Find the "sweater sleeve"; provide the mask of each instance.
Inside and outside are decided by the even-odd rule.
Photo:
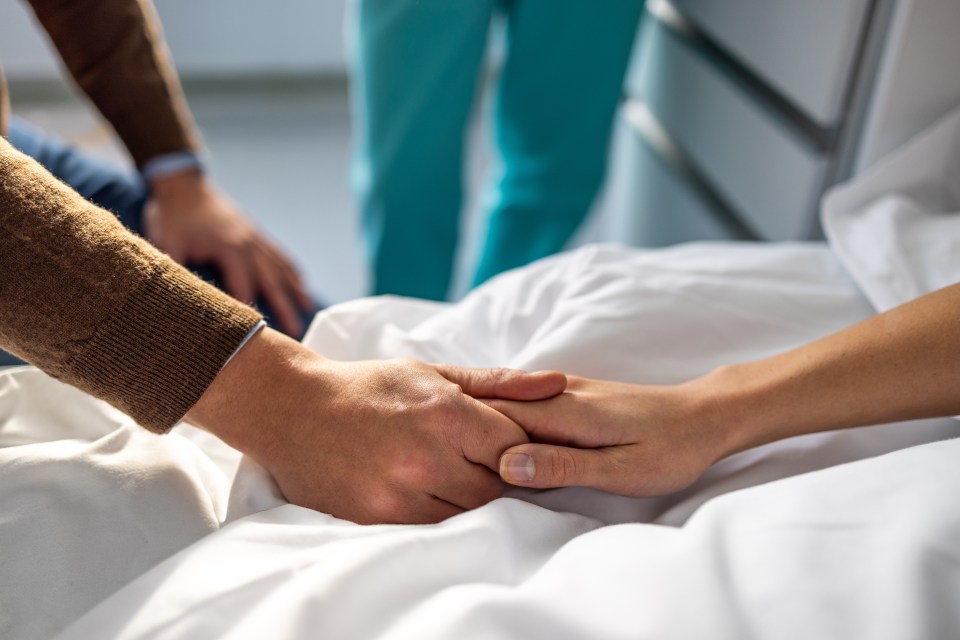
[[[181,151],[197,151],[201,145],[199,135],[192,120],[150,0],[29,0],[34,12],[56,47],[73,78],[117,132],[139,168],[156,156]]]
[[[153,432],[167,431],[195,404],[227,360],[261,318],[258,313],[203,282],[138,237],[125,230],[111,213],[92,205],[0,138],[0,346],[59,378],[117,406]]]

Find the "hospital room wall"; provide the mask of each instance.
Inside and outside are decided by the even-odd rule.
[[[307,75],[312,74],[343,74],[345,70],[343,39],[343,20],[347,0],[284,0],[280,2],[256,0],[156,0],[155,4],[165,26],[168,39],[182,76],[229,76],[259,74]],[[6,74],[13,80],[51,80],[58,77],[59,69],[56,57],[32,19],[26,2],[7,1],[0,3],[0,54]]]

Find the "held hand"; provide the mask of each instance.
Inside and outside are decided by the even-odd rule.
[[[500,473],[504,480],[515,485],[537,488],[587,486],[627,496],[648,497],[678,491],[692,484],[711,464],[724,455],[726,446],[720,419],[707,388],[698,383],[669,387],[650,387],[571,377],[565,393],[548,400],[536,402],[485,401],[489,405],[514,420],[525,429],[533,442],[517,445],[505,451],[500,460]]]
[[[312,304],[293,264],[255,228],[228,198],[223,195],[199,172],[191,171],[155,180],[152,184],[152,197],[145,209],[145,234],[150,241],[180,263],[214,263],[222,271],[226,289],[233,296],[250,304],[261,293],[271,305],[283,330],[293,335],[299,335],[304,329],[295,308],[312,309]]]
[[[516,423],[466,394],[488,395],[497,391],[517,397],[547,397],[561,391],[566,379],[560,374],[533,376],[500,370],[481,371],[434,366],[411,360],[340,362],[329,361],[276,332],[265,328],[246,345],[218,376],[187,418],[254,458],[271,473],[290,502],[361,523],[417,523],[436,522],[499,497],[504,487],[496,471],[501,451],[527,441],[527,436]]]

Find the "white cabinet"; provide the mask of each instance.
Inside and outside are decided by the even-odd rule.
[[[842,118],[845,95],[849,87],[871,2],[866,0],[674,0],[673,5],[692,23],[760,77],[823,125],[832,125]]]
[[[740,212],[744,223],[762,238],[772,240],[795,239],[809,233],[809,214],[816,205],[815,195],[826,175],[828,157],[793,131],[773,112],[726,78],[696,46],[659,21],[651,19],[643,30],[639,44],[639,59],[648,63],[636,66],[628,81],[628,94],[645,104],[690,162],[730,205]]]
[[[804,240],[820,238],[818,207],[824,190],[860,171],[960,102],[960,0],[649,0],[626,85],[622,118],[643,150],[633,154],[629,201],[630,243],[646,246],[724,237],[763,240]],[[642,112],[654,124],[644,127],[628,115]]]

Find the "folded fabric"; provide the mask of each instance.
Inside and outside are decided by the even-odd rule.
[[[858,178],[836,188],[825,198],[822,209],[822,219],[826,234],[833,248],[866,295],[878,310],[886,310],[932,291],[960,281],[960,106],[907,144],[883,159]]]

